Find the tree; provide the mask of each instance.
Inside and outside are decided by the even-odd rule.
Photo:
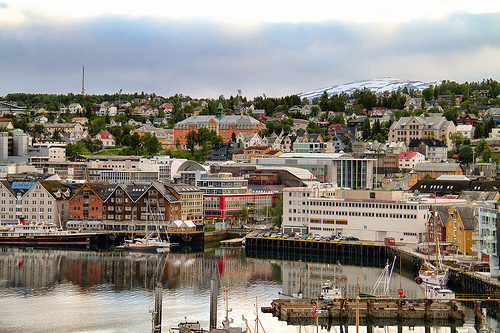
[[[383,138],[383,136],[381,132],[381,125],[379,119],[376,119],[374,123],[373,127],[371,131],[371,134],[372,138],[376,138],[374,137],[376,136],[380,137],[381,134]],[[378,139],[377,140],[378,142]]]
[[[367,140],[370,138],[371,134],[370,126],[370,122],[369,118],[366,118],[363,124],[362,129],[362,138],[363,140]]]
[[[473,152],[472,148],[468,146],[461,147],[457,161],[461,164],[466,165],[471,165],[469,164],[473,163]]]
[[[130,136],[129,142],[129,146],[134,150],[136,154],[138,153],[140,149],[141,139],[140,135],[136,132],[134,134]]]
[[[489,147],[489,145],[487,141],[483,138],[482,138],[476,142],[475,150],[476,156],[482,156],[484,150]]]
[[[35,124],[33,128],[33,131],[36,133],[45,133],[45,126],[44,128],[43,124]]]
[[[456,132],[451,134],[451,140],[454,146],[455,151],[459,152],[461,144],[464,144],[464,138],[463,134],[459,132]]]
[[[481,155],[482,161],[482,162],[487,163],[489,163],[491,159],[492,155],[492,151],[490,147],[488,146],[483,150]]]
[[[87,149],[85,144],[83,140],[79,140],[74,144],[70,144],[66,145],[66,155],[69,156],[85,155],[89,155],[91,152]]]
[[[197,140],[197,135],[196,131],[189,131],[186,135],[186,146],[191,152],[192,157],[194,154],[194,150]]]
[[[156,136],[152,135],[151,133],[147,132],[142,138],[142,145],[143,147],[147,152],[150,156],[154,155],[160,152],[161,148],[161,144]]]
[[[474,130],[474,137],[475,139],[479,139],[484,137],[484,128],[482,124],[480,123],[478,123]]]
[[[278,199],[273,201],[273,203],[269,213],[272,220],[272,224],[276,227],[280,228],[282,223],[283,207],[283,198],[281,197]]]
[[[236,143],[236,136],[235,132],[232,132],[231,137],[231,141],[235,143]]]
[[[241,210],[234,212],[233,213],[233,217],[241,222],[243,221],[245,222],[242,222],[246,224],[249,217],[249,212],[247,208],[245,207],[244,206]]]

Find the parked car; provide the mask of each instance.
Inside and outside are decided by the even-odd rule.
[[[267,227],[263,225],[258,225],[260,226],[256,226],[255,229],[258,230],[266,230],[267,228]]]
[[[270,237],[271,235],[272,234],[268,232],[264,234],[264,237]]]
[[[346,237],[342,235],[338,236],[337,235],[334,239],[334,241],[345,241]]]
[[[359,238],[352,236],[348,236],[344,239],[347,241],[358,241],[359,239]]]

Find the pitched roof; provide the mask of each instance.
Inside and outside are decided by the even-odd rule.
[[[398,158],[401,159],[410,159],[417,155],[419,153],[417,152],[402,152],[400,153]]]
[[[429,171],[434,172],[453,172],[462,166],[458,163],[420,163],[415,165],[414,170],[418,172],[420,171],[423,172]]]
[[[98,137],[96,136],[98,135],[103,139],[110,139],[114,140],[115,138],[109,131],[105,130],[101,130],[100,132],[94,136],[94,139]]]

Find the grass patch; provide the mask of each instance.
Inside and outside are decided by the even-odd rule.
[[[122,149],[108,149],[99,152],[93,155],[97,155],[102,156],[100,155],[109,156],[111,155],[116,156],[121,154]]]
[[[203,152],[201,151],[196,151],[195,150],[194,155],[195,156],[191,155],[191,152],[186,150],[187,151],[170,151],[169,154],[172,158],[179,158],[193,160],[199,162],[204,162]]]

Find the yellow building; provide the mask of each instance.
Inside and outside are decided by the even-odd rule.
[[[452,244],[449,248],[451,253],[472,255],[472,234],[474,230],[474,206],[470,205],[459,206],[450,206],[447,211],[447,216],[440,215],[442,220],[446,221],[446,241]]]

